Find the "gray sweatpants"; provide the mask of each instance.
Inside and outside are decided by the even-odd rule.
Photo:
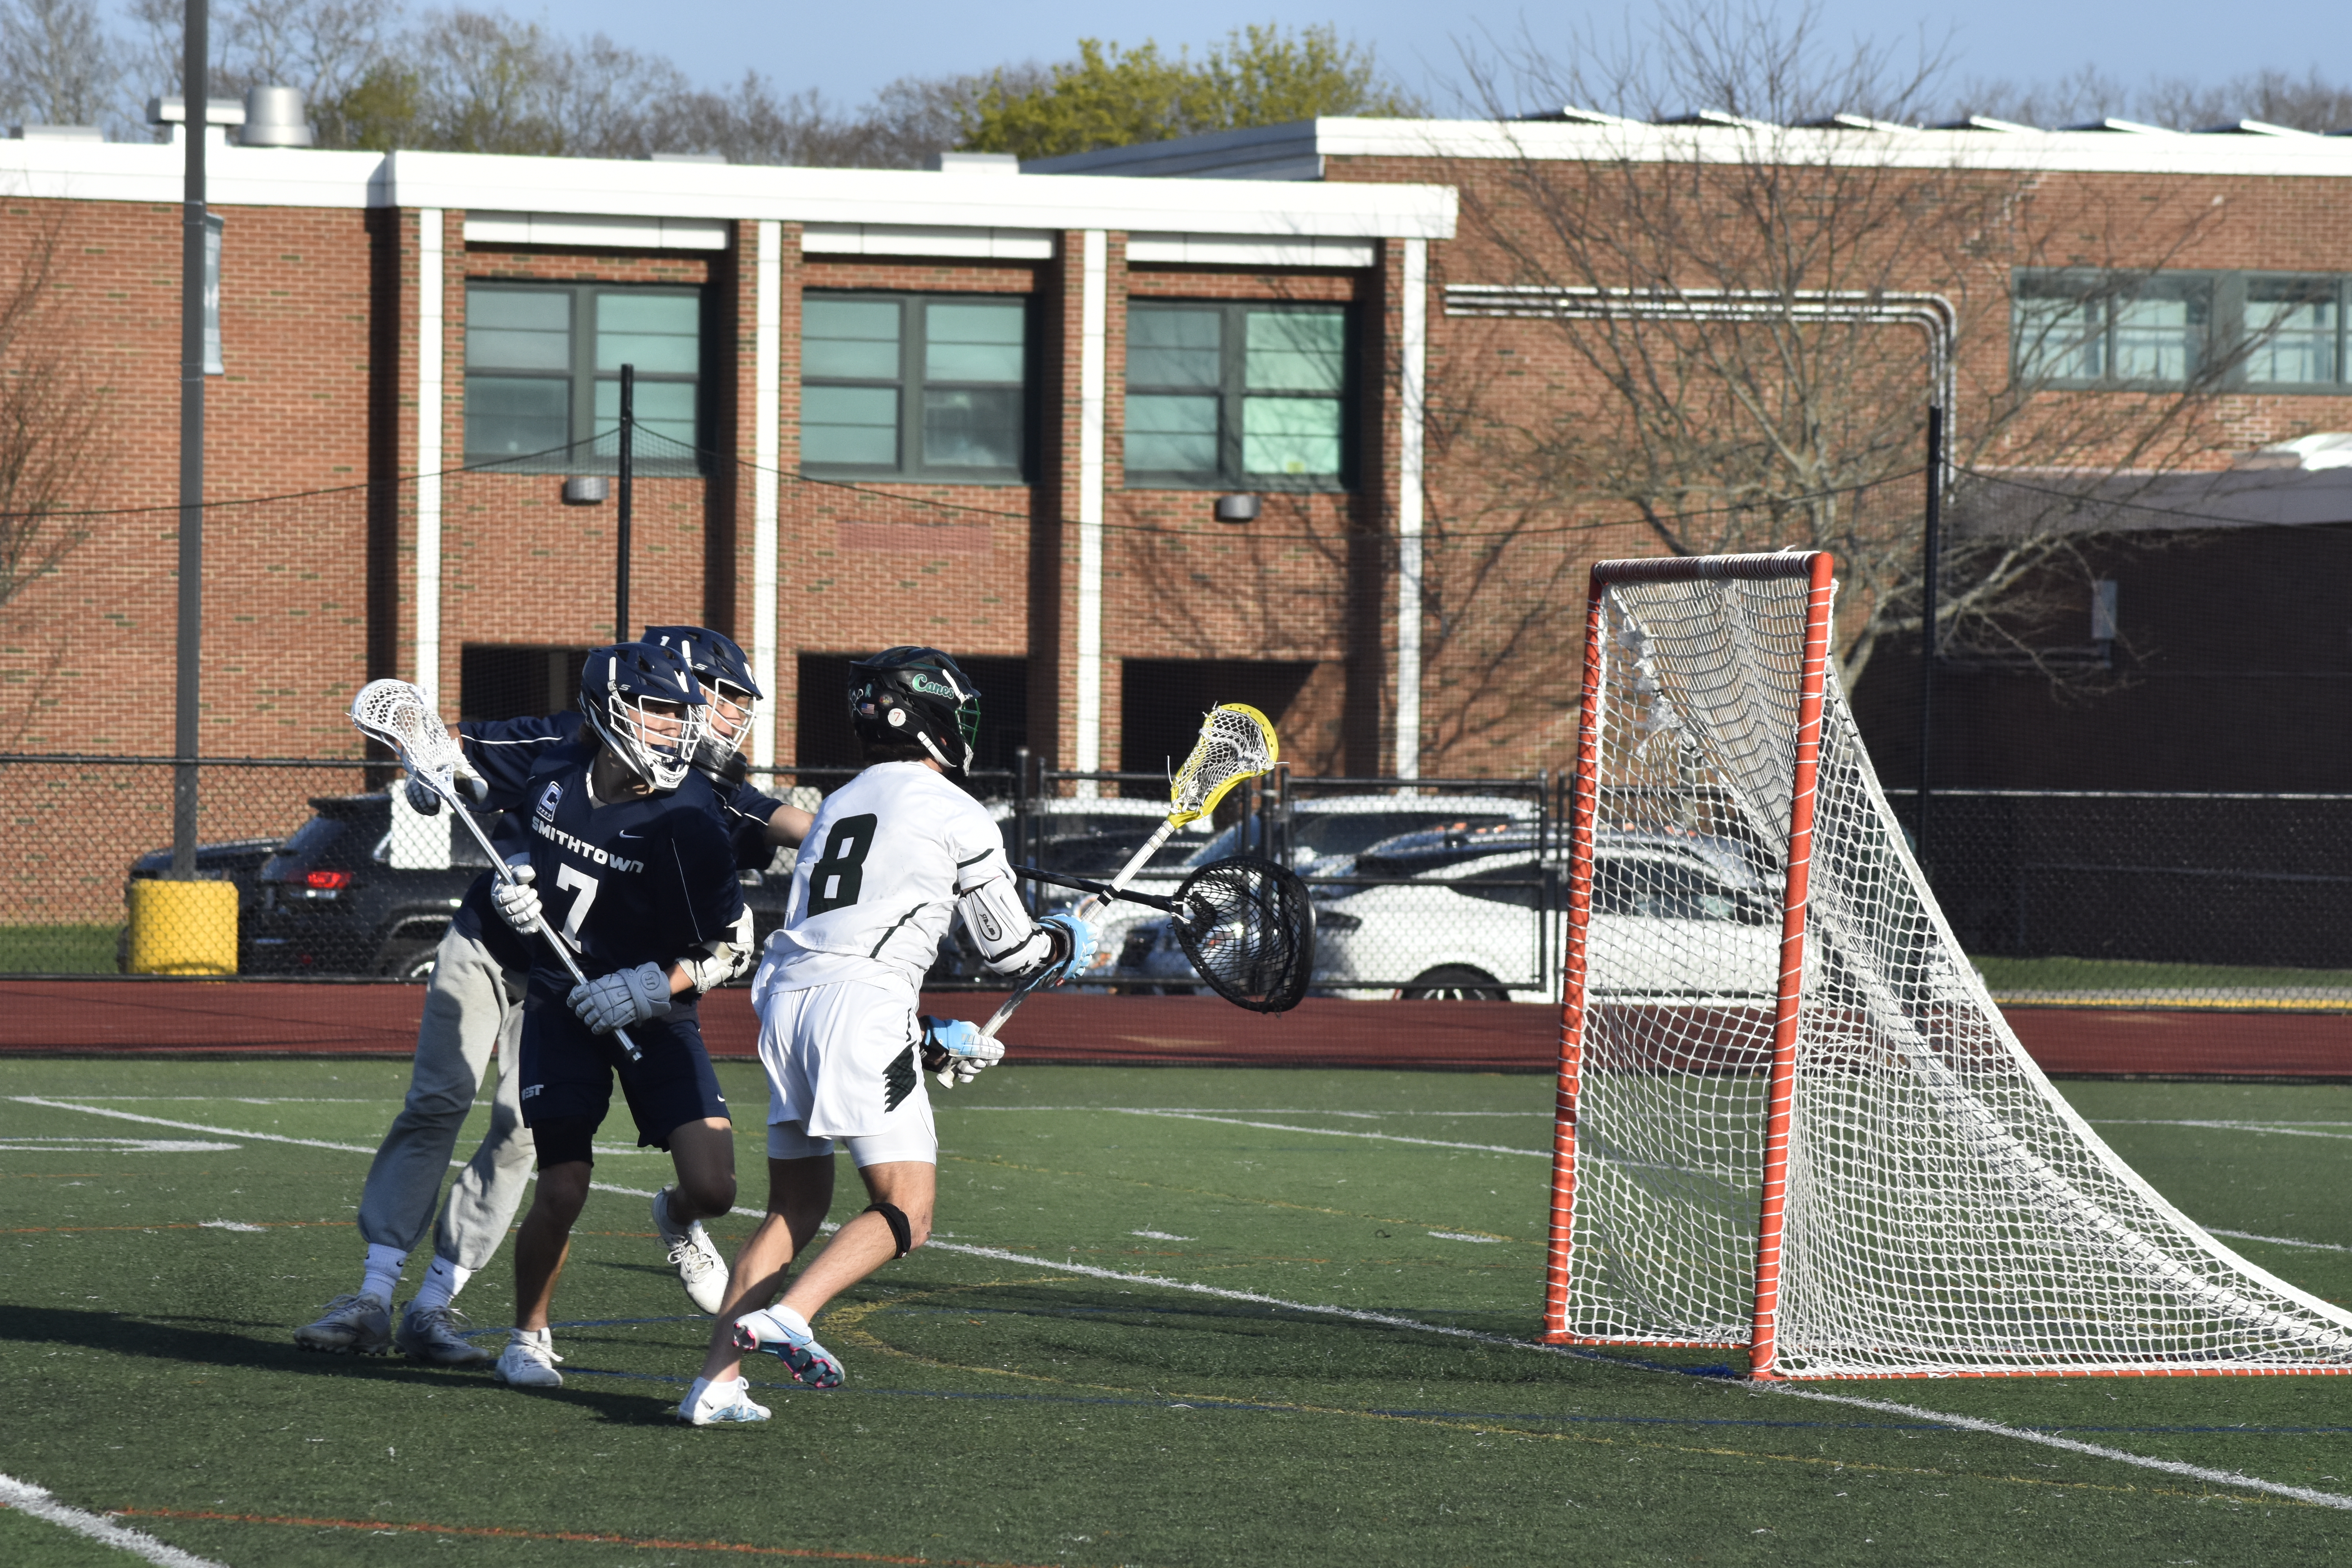
[[[526,975],[504,972],[482,942],[453,930],[440,942],[428,987],[406,1100],[373,1158],[361,1201],[357,1226],[364,1241],[410,1251],[424,1237],[461,1126],[475,1100],[495,1049],[499,1064],[490,1127],[482,1143],[453,1183],[436,1233],[436,1252],[470,1271],[486,1266],[511,1224],[534,1163],[533,1142],[520,1113],[520,1050]]]

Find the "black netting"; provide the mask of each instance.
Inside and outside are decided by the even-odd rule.
[[[1304,998],[1313,973],[1315,922],[1312,902],[1305,883],[1288,868],[1253,856],[1223,860],[1196,871],[1183,883],[1176,900],[1190,912],[1171,921],[1172,933],[1201,978],[1223,999],[1258,1013],[1280,1013],[1294,1007]]]

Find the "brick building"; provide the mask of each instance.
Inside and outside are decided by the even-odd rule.
[[[633,619],[708,622],[743,642],[773,696],[752,749],[760,763],[839,762],[834,677],[844,656],[895,641],[933,642],[972,658],[992,712],[992,762],[1022,743],[1066,766],[1158,769],[1206,700],[1241,695],[1279,711],[1287,750],[1314,773],[1454,774],[1557,765],[1568,708],[1519,709],[1499,682],[1561,689],[1586,561],[1660,547],[1623,508],[1483,543],[1477,521],[1498,491],[1490,449],[1465,436],[1467,387],[1512,418],[1574,416],[1596,394],[1551,321],[1494,307],[1496,289],[1543,286],[1539,190],[1663,190],[1755,156],[1759,128],[1704,121],[1652,128],[1589,116],[1519,123],[1322,121],[1030,164],[951,155],[941,172],[899,173],[215,146],[210,195],[221,228],[221,374],[209,383],[205,751],[210,754],[347,754],[347,696],[373,674],[415,678],[453,711],[534,709],[556,699],[573,652],[611,636],[615,504],[564,505],[566,478],[611,473],[619,364],[639,374]],[[1977,465],[2032,464],[2014,411],[2134,407],[2204,375],[2196,441],[2166,458],[2183,472],[2228,468],[2233,453],[2347,424],[2352,138],[1980,128],[1923,132],[1854,124],[1770,132],[1803,169],[1870,168],[1990,213],[1968,244],[1897,258],[1882,275],[1957,300],[1955,425],[2009,395],[2011,422],[1965,452]],[[82,542],[10,605],[0,664],[0,743],[16,750],[167,751],[173,619],[181,150],[37,138],[0,142],[0,279],[54,243],[55,328],[109,412],[103,471]],[[2093,459],[2131,465],[2130,418],[2103,426]],[[1218,521],[1226,496],[1256,497],[1254,521]],[[1430,586],[1444,542],[1450,599]]]

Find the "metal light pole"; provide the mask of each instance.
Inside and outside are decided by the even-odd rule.
[[[202,619],[206,241],[207,237],[205,160],[208,100],[206,0],[186,0],[184,16],[184,121],[185,155],[184,189],[182,378],[174,757],[173,878],[194,879],[198,823],[198,769]]]
[[[1918,674],[1918,748],[1915,826],[1916,857],[1923,872],[1929,868],[1930,751],[1932,741],[1931,710],[1937,643],[1941,509],[1948,461],[1945,444],[1946,409],[1939,396],[1928,408],[1927,489],[1923,528],[1922,640]]]
[[[630,564],[632,545],[634,469],[634,364],[625,363],[620,367],[616,593],[616,643],[630,641]]]

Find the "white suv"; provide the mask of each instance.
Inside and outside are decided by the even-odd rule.
[[[1404,878],[1318,903],[1316,989],[1346,996],[1556,1002],[1560,994],[1566,862],[1558,851],[1539,856],[1532,832],[1506,830],[1414,833],[1372,846],[1357,859],[1360,874]],[[1778,902],[1769,875],[1729,840],[1698,835],[1604,830],[1596,843],[1588,960],[1590,990],[1622,1002],[1759,1001],[1776,990],[1779,959]],[[1139,966],[1145,975],[1171,983],[1193,978],[1171,936],[1160,936]]]

